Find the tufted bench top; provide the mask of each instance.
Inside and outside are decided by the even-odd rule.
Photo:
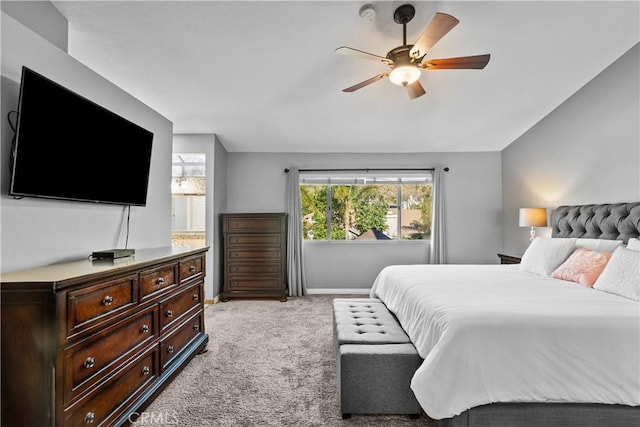
[[[333,299],[334,325],[337,345],[348,344],[397,344],[410,343],[410,340],[395,318],[380,300],[364,298]]]

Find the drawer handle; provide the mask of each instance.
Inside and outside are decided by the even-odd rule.
[[[87,357],[83,364],[85,368],[89,369],[90,368],[94,367],[95,363],[95,358],[91,357]]]
[[[149,366],[144,366],[142,370],[142,374],[145,375],[149,375],[151,371]]]
[[[166,313],[166,317],[170,318],[173,317],[173,312],[172,310],[168,310]]]
[[[158,285],[162,285],[165,284],[165,279],[162,277],[161,277],[157,279],[156,282]]]
[[[102,304],[106,306],[112,305],[114,299],[112,296],[108,296],[108,295],[104,297],[102,301]]]
[[[191,274],[192,273],[196,271],[196,267],[194,265],[190,265],[192,266],[189,266],[188,270]]]
[[[194,331],[198,331],[200,330],[200,326],[198,324],[194,324],[196,325],[193,325],[193,329]]]
[[[171,354],[174,352],[174,348],[171,344],[170,346],[168,346],[167,351],[170,355]]]
[[[95,413],[93,412],[89,412],[85,415],[84,419],[84,423],[87,424],[93,424],[93,423],[95,419]]]
[[[193,300],[196,301],[200,300],[199,299],[199,295],[198,294],[194,294],[193,296]]]
[[[148,325],[144,324],[143,326],[142,324],[141,331],[143,333],[148,333],[150,329]]]

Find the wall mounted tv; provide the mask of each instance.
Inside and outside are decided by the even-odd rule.
[[[152,147],[153,133],[81,96],[26,67],[22,68],[17,127],[12,152],[12,163],[9,195],[19,197],[35,197],[99,203],[146,206]]]

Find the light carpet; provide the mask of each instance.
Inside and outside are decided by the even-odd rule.
[[[286,302],[267,300],[234,300],[209,306],[205,310],[205,327],[209,337],[208,352],[195,357],[189,364],[146,410],[135,424],[159,426],[174,425],[195,427],[208,426],[388,426],[438,427],[438,423],[424,415],[413,421],[406,416],[364,415],[342,420],[339,405],[333,345],[331,304],[334,296],[314,295],[303,297],[291,298]]]

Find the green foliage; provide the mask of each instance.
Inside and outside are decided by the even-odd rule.
[[[399,187],[395,184],[382,185],[375,184],[371,185],[334,185],[330,186],[331,196],[331,240],[338,240],[348,239],[372,229],[376,229],[389,233],[387,218],[389,210],[394,206],[398,206],[397,197]],[[329,185],[300,185],[303,220],[303,231],[305,239],[326,240],[328,235],[327,224],[327,202],[329,190]],[[402,184],[402,201],[400,205],[403,209],[420,210],[421,216],[420,221],[413,221],[410,227],[403,227],[402,239],[430,239],[431,221],[431,186],[422,184]]]

